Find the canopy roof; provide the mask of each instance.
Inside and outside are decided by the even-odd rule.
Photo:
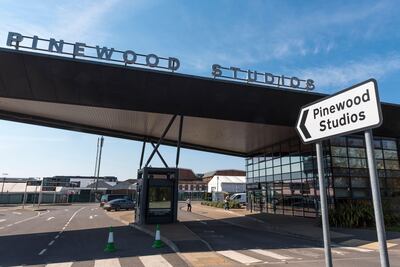
[[[274,143],[296,136],[294,128],[300,107],[325,96],[321,94],[220,80],[123,66],[15,50],[2,48],[0,52],[0,118],[15,121],[65,129],[137,140],[158,140],[173,115],[184,115],[182,147],[241,156],[249,156]],[[380,135],[396,137],[400,134],[400,107],[384,103],[383,108],[384,124],[375,132]],[[176,119],[162,144],[176,145],[180,121]]]

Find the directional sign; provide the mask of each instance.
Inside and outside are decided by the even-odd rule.
[[[333,95],[305,106],[301,109],[298,120],[296,125],[296,129],[301,138],[304,143],[310,143],[329,138],[334,136],[347,134],[367,129],[378,127],[382,124],[382,118],[381,109],[376,80],[371,79],[351,87]]]

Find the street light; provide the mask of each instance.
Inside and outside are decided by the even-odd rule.
[[[2,173],[3,177],[3,181],[1,193],[1,197],[3,194],[4,186],[6,177],[4,177],[8,175],[8,173]]]
[[[95,196],[95,202],[96,200],[96,196],[98,188],[98,184],[100,169],[101,163],[102,149],[104,141],[104,137],[102,136],[101,135],[100,142],[99,156],[98,160],[97,175],[96,179]]]

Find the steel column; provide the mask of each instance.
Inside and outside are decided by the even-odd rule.
[[[177,115],[173,115],[173,116],[170,121],[163,133],[159,140],[158,141],[155,148],[154,148],[145,165],[146,168],[148,165],[151,161],[153,157],[165,136],[169,130],[173,123]]]
[[[163,158],[161,154],[157,149],[156,152],[159,157],[163,163],[166,168],[169,168],[167,164]],[[153,142],[150,142],[153,147],[154,150],[156,148]]]
[[[318,169],[318,173],[319,187],[321,207],[321,213],[323,229],[323,235],[324,247],[325,259],[326,267],[332,267],[332,259],[330,243],[330,236],[329,223],[328,212],[327,197],[325,183],[324,164],[323,159],[323,155],[322,142],[318,142],[314,145],[316,145],[316,149]]]
[[[177,147],[176,164],[176,168],[178,168],[180,156],[181,139],[182,135],[183,122],[183,118],[184,118],[182,114],[180,117],[179,131]]]
[[[379,181],[376,166],[376,162],[374,154],[373,137],[372,130],[370,129],[365,131],[365,139],[367,156],[371,187],[372,197],[375,217],[376,227],[379,245],[380,258],[382,267],[388,267],[390,266],[387,248],[386,239],[385,228],[382,209]]]
[[[140,169],[142,168],[144,156],[146,144],[146,140],[143,140],[142,150],[141,154],[140,163],[139,169]]]

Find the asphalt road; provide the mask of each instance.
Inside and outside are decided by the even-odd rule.
[[[40,266],[105,266],[109,267],[120,266],[188,266],[168,247],[157,249],[152,248],[153,238],[108,216],[104,210],[93,204],[86,204],[82,205],[62,206],[46,206],[47,210],[40,211],[4,209],[0,210],[0,266],[27,266],[31,265]],[[103,251],[107,242],[110,225],[113,229],[115,244],[117,248],[117,252],[109,253]]]
[[[244,265],[279,266],[283,264],[286,266],[325,266],[323,247],[319,243],[295,237],[272,232],[264,229],[256,229],[251,226],[255,223],[247,218],[243,217],[232,220],[215,220],[204,214],[192,212],[190,214],[183,209],[179,211],[179,219],[192,231],[211,247],[213,251],[229,259],[235,264]],[[380,266],[379,255],[378,251],[359,248],[357,247],[336,247],[332,249],[332,254],[334,261],[334,266],[347,267],[353,266],[372,267]],[[390,250],[390,256],[391,266],[400,266],[400,249]]]

